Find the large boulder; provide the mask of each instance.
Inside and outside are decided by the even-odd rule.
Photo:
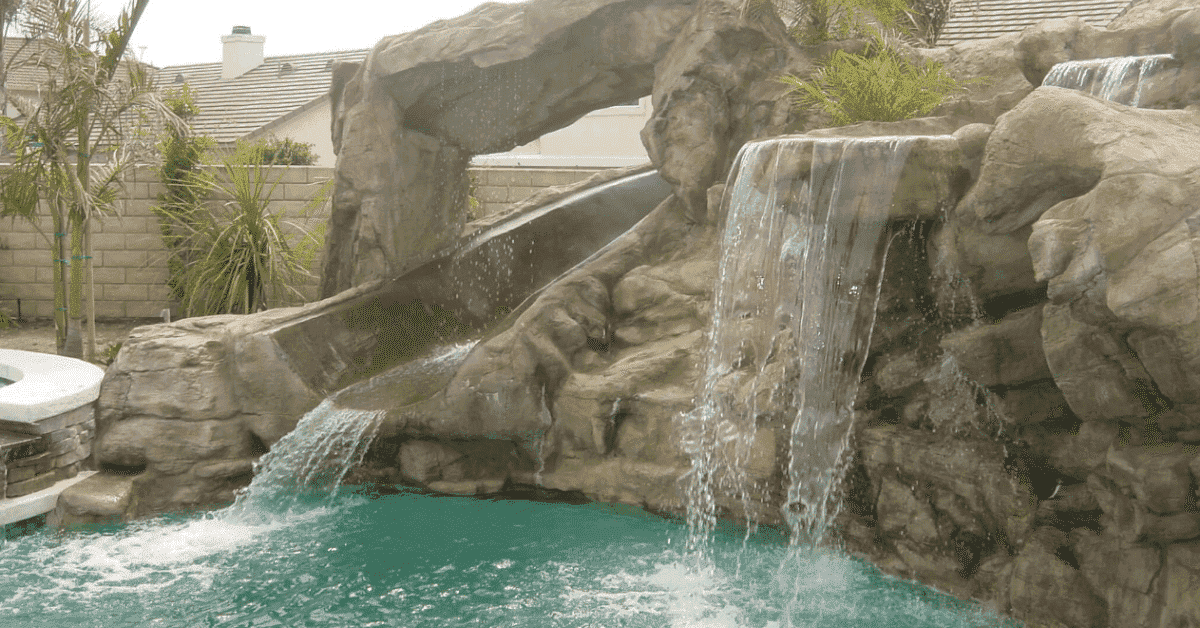
[[[739,148],[748,140],[781,133],[787,126],[792,114],[785,86],[776,79],[785,72],[807,77],[815,68],[785,30],[781,20],[769,12],[760,18],[750,19],[743,10],[742,3],[729,0],[700,0],[692,18],[682,25],[675,40],[657,69],[653,89],[655,113],[641,133],[652,162],[671,184],[692,220],[705,221],[707,188],[725,177]]]
[[[952,131],[969,123],[992,123],[1000,115],[1014,106],[1031,91],[1032,87],[1023,75],[1016,54],[1017,34],[1009,34],[995,39],[966,41],[953,46],[911,50],[912,57],[919,62],[933,61],[940,64],[959,81],[964,89],[934,110],[933,115],[954,120]]]
[[[1200,140],[1200,117],[1187,111],[1153,111],[1133,109],[1057,88],[1040,88],[999,122],[989,142],[980,178],[957,211],[973,213],[988,229],[1005,234],[1032,225],[1029,247],[1038,281],[1046,281],[1051,305],[1043,325],[1049,369],[1078,416],[1086,420],[1149,415],[1174,404],[1192,402],[1200,359],[1200,336],[1194,304],[1199,296],[1190,224],[1200,219],[1190,201],[1200,190],[1192,147]],[[1123,402],[1105,401],[1107,394],[1124,390]],[[1146,355],[1135,353],[1126,339],[1136,339]],[[1150,365],[1164,381],[1160,387],[1145,365]]]
[[[329,391],[370,371],[381,356],[397,349],[386,340],[394,302],[383,295],[378,284],[362,287],[326,301],[298,308],[277,309],[251,316],[210,316],[136,328],[126,340],[105,376],[97,404],[97,427],[93,456],[101,472],[75,486],[69,506],[59,511],[61,526],[101,519],[126,519],[158,512],[232,501],[234,491],[249,482],[254,460],[290,431],[305,412],[316,406]],[[136,493],[136,499],[98,501],[85,498],[90,494],[107,494],[119,485]],[[358,325],[345,325],[348,318]]]

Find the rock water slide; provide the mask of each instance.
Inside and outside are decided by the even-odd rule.
[[[148,513],[227,501],[249,478],[254,460],[294,426],[298,419],[330,393],[435,349],[438,344],[462,342],[493,326],[504,327],[503,319],[525,299],[629,229],[669,195],[670,187],[650,168],[624,176],[600,175],[556,194],[541,197],[497,216],[469,224],[465,234],[448,252],[393,280],[374,282],[304,307],[273,310],[252,316],[212,316],[135,329],[105,379],[95,458],[102,473],[63,499],[63,523],[128,519]]]

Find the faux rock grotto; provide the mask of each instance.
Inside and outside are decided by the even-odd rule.
[[[777,75],[809,76],[825,50],[805,49],[789,39],[777,17],[748,18],[733,0],[536,0],[525,5],[485,5],[469,15],[381,41],[363,64],[336,68],[334,136],[340,155],[323,285],[325,301],[243,317],[211,317],[140,328],[125,344],[101,387],[94,457],[101,473],[63,494],[58,523],[119,520],[225,502],[249,480],[255,460],[329,394],[344,407],[385,411],[381,431],[355,478],[468,494],[531,484],[675,514],[684,511],[679,479],[689,471],[682,417],[697,409],[721,259],[756,253],[722,248],[730,167],[746,142],[804,132],[808,138],[920,135],[898,168],[886,221],[889,246],[862,375],[854,392],[851,449],[836,526],[845,545],[888,571],[984,602],[1033,626],[1187,626],[1200,624],[1200,380],[1200,44],[1200,11],[1176,0],[1141,1],[1105,30],[1072,19],[1042,23],[1018,35],[911,53],[940,61],[961,79],[987,78],[924,119],[830,129],[793,111]],[[653,93],[656,113],[642,133],[659,182],[588,210],[539,212],[547,198],[479,224],[465,218],[465,166],[471,155],[506,149],[568,124],[590,110]],[[742,494],[716,493],[719,514],[778,524],[786,498],[790,420],[785,391],[796,377],[785,353],[757,346],[722,380],[738,398],[753,400],[748,451],[739,458]],[[1139,109],[1041,82],[1062,61],[1145,54],[1172,55],[1144,85]],[[431,345],[475,340],[460,362],[413,383],[396,375]],[[589,219],[587,244],[551,236]],[[470,280],[503,264],[516,268],[514,280]],[[762,321],[748,316],[746,339]]]

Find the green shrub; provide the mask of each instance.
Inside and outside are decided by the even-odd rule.
[[[159,205],[150,207],[159,218],[160,231],[167,251],[168,284],[175,300],[182,301],[185,297],[182,285],[191,252],[186,245],[186,236],[197,217],[192,214],[197,211],[206,211],[203,206],[212,190],[215,182],[212,175],[200,165],[216,145],[212,138],[193,135],[186,122],[198,112],[192,91],[186,84],[179,90],[170,90],[165,93],[165,103],[185,124],[166,128],[157,146],[162,158],[159,175],[165,191],[158,196]]]
[[[122,341],[107,345],[97,356],[97,361],[104,366],[109,366],[114,362],[116,357],[123,345]]]
[[[922,44],[926,46],[935,46],[947,21],[952,13],[953,0],[908,0],[911,10],[905,11],[911,34]]]
[[[232,200],[175,207],[162,206],[156,209],[163,220],[172,223],[175,234],[173,254],[182,261],[175,279],[186,316],[228,313],[251,313],[270,307],[289,297],[304,298],[296,287],[312,274],[308,270],[320,248],[324,230],[322,226],[312,230],[308,224],[311,212],[324,205],[330,185],[322,186],[298,217],[302,221],[288,220],[270,207],[278,179],[270,180],[270,169],[257,161],[258,153],[254,144],[239,143],[234,152],[224,157],[221,166],[223,177],[197,181],[192,184],[208,188],[195,192],[195,199],[206,199],[213,191]]]
[[[896,52],[877,43],[864,56],[837,50],[813,76],[811,81],[805,81],[792,75],[784,75],[778,79],[790,87],[788,93],[793,99],[798,109],[818,109],[830,114],[836,127],[864,121],[895,121],[926,115],[963,87],[940,64],[930,61],[922,65],[914,65]]]
[[[300,142],[287,138],[280,138],[271,136],[250,143],[245,146],[247,160],[252,163],[263,165],[308,166],[315,164],[317,157],[313,152],[314,144]]]

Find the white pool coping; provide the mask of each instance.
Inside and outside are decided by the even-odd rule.
[[[65,489],[94,475],[96,471],[83,471],[73,478],[61,480],[49,487],[21,497],[0,500],[0,527],[28,519],[51,511],[55,509],[59,497]]]
[[[92,364],[77,359],[49,354],[9,349],[0,349],[0,376],[14,382],[0,388],[0,419],[5,420],[31,423],[66,412],[95,401],[98,397],[104,370]]]

